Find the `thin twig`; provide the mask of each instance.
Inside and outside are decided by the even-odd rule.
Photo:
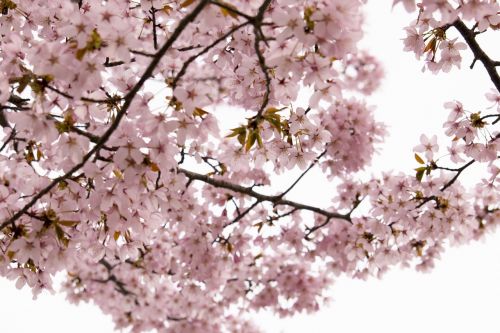
[[[150,10],[152,16],[153,32],[153,45],[155,50],[159,49],[158,48],[158,44],[157,31],[156,14],[156,8],[155,8],[152,6]]]
[[[225,224],[223,228],[225,228],[240,221],[243,218],[251,211],[261,202],[260,200],[256,200],[254,203],[242,212],[240,214],[238,211],[238,215],[230,222],[226,224]]]
[[[183,65],[175,77],[172,81],[172,87],[174,90],[177,86],[178,82],[185,74],[190,64],[202,55],[206,53],[211,49],[221,42],[225,40],[235,32],[242,28],[250,23],[248,21],[234,27],[207,46],[202,49],[201,51],[187,59],[183,64]]]
[[[474,163],[475,163],[475,160],[472,160],[470,161],[458,169],[457,168],[456,173],[453,178],[448,181],[440,190],[440,191],[444,191],[454,183],[458,178],[463,171],[468,167]]]
[[[262,114],[264,110],[268,104],[271,90],[271,79],[269,73],[269,69],[267,65],[264,57],[260,48],[260,42],[265,41],[265,37],[262,32],[261,26],[264,14],[271,2],[271,0],[265,0],[259,8],[258,13],[255,18],[254,24],[254,47],[258,60],[259,65],[264,75],[265,81],[265,90],[263,98],[259,109],[255,118],[256,123],[258,124]]]
[[[302,174],[279,196],[283,197],[292,190],[303,177],[312,169],[327,152],[326,148],[321,154],[316,157],[316,158]]]
[[[327,218],[324,222],[320,224],[307,229],[306,233],[304,237],[307,240],[311,240],[311,234],[312,234],[319,229],[320,229],[329,224],[331,220],[331,218]]]

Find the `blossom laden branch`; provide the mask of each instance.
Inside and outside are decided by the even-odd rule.
[[[189,180],[198,180],[218,188],[223,188],[238,193],[250,196],[255,198],[262,202],[269,202],[276,206],[282,205],[296,208],[300,210],[305,210],[320,214],[328,218],[341,219],[351,224],[350,217],[346,214],[341,214],[336,212],[332,212],[316,207],[292,201],[283,199],[282,195],[267,195],[259,193],[250,188],[249,188],[220,179],[215,179],[208,176],[189,171],[185,169],[179,168],[177,172],[184,174]]]
[[[69,178],[77,171],[82,168],[93,155],[100,150],[118,127],[120,122],[127,112],[133,100],[146,81],[149,79],[162,58],[171,47],[189,23],[193,21],[208,3],[208,0],[200,0],[195,8],[179,22],[177,26],[168,39],[156,54],[138,81],[125,97],[124,102],[112,123],[91,150],[82,158],[81,162],[72,167],[70,170],[63,175],[53,179],[49,185],[39,192],[25,205],[7,220],[0,224],[0,231],[9,225],[13,223],[23,215],[38,202],[38,200],[50,192],[56,186],[61,182]]]
[[[422,175],[384,173],[383,177],[360,181],[349,177],[367,166],[386,132],[362,99],[376,88],[382,75],[376,59],[358,50],[362,29],[362,1],[241,1],[237,7],[227,0],[208,0],[202,11],[162,57],[159,50],[195,6],[202,5],[199,0],[130,2],[87,0],[78,4],[32,0],[33,8],[44,6],[43,14],[26,7],[28,2],[10,1],[5,28],[11,32],[1,41],[0,111],[6,126],[0,156],[0,203],[4,209],[0,224],[11,217],[57,177],[88,157],[87,164],[70,176],[0,232],[0,274],[26,281],[34,291],[51,285],[49,278],[64,268],[70,272],[66,290],[75,301],[91,300],[111,314],[118,326],[138,333],[150,328],[161,331],[254,332],[243,318],[227,315],[233,308],[238,314],[265,308],[281,313],[316,310],[335,274],[362,277],[381,273],[398,263],[430,268],[447,240],[469,241],[477,238],[500,222],[498,202],[498,144],[489,140],[498,133],[487,127],[498,122],[500,117],[462,110],[456,102],[444,131],[451,138],[447,156],[454,165],[438,167],[432,156],[438,151],[437,138],[421,144],[427,162],[418,156]],[[474,35],[494,27],[499,7],[475,13],[465,4],[451,13],[434,14],[441,9],[422,5],[419,18],[407,31],[411,37],[404,43],[419,56],[426,55],[426,68],[435,73],[460,66],[465,43],[446,37],[446,32],[459,17],[474,25]],[[340,179],[332,194],[330,208],[324,209],[287,199],[316,164],[328,179]],[[453,179],[469,158],[488,165],[487,174],[475,190],[473,200],[462,194],[463,186]],[[215,109],[224,103],[252,113],[245,123],[226,137],[235,137],[241,145],[222,138],[225,121]],[[257,186],[274,186],[272,170],[278,174],[297,168],[303,171],[280,191],[266,192]],[[295,105],[301,88],[311,88],[308,110]],[[496,112],[500,111],[500,95],[496,92],[486,95]],[[15,90],[31,98],[24,102],[8,97]],[[150,79],[167,84],[158,90],[144,81]],[[153,71],[143,74],[151,61],[160,59]],[[207,175],[195,169],[211,167]],[[430,29],[428,17],[437,17]],[[356,209],[362,202],[367,210]],[[417,206],[426,199],[431,204]],[[86,154],[98,145],[92,156]]]
[[[306,174],[312,169],[327,152],[327,149],[325,149],[321,154],[317,156],[315,160],[311,163],[307,169],[303,171],[299,177],[284,191],[279,195],[282,197],[283,197],[291,191]]]
[[[316,231],[326,226],[330,223],[331,219],[331,218],[327,217],[325,221],[318,225],[308,228],[306,228],[306,232],[304,236],[304,239],[311,241],[312,239],[311,235]]]
[[[112,275],[112,271],[114,267],[106,260],[105,259],[101,259],[98,263],[104,266],[108,272],[108,278],[104,280],[100,279],[92,279],[91,281],[99,283],[106,283],[111,282],[116,285],[115,286],[117,291],[124,296],[135,295],[135,294],[126,288],[126,284],[118,279],[113,273]]]
[[[271,0],[265,0],[259,8],[256,16],[255,16],[253,24],[254,28],[254,49],[258,59],[258,62],[265,79],[265,90],[263,98],[260,106],[255,117],[255,122],[258,124],[261,117],[269,102],[270,95],[271,91],[271,78],[269,72],[269,67],[267,66],[265,58],[260,48],[261,42],[267,43],[266,38],[262,31],[262,26],[264,14],[271,2]]]
[[[218,38],[210,44],[197,53],[186,60],[179,71],[173,79],[171,83],[172,89],[176,88],[179,81],[185,74],[190,64],[194,61],[201,56],[206,53],[218,44],[224,41],[234,33],[244,27],[248,25],[251,21],[247,21],[231,28],[230,30]]]
[[[249,213],[259,204],[263,201],[259,199],[258,199],[247,208],[242,212],[239,212],[239,209],[237,209],[237,216],[230,222],[224,225],[224,229],[225,228],[230,225],[232,225],[238,222],[242,219]]]
[[[474,56],[474,61],[479,60],[484,66],[492,82],[495,86],[498,92],[500,92],[500,77],[497,71],[496,67],[498,62],[492,60],[484,51],[480,46],[476,40],[475,35],[465,24],[462,20],[458,19],[453,23],[453,27],[455,27],[462,36],[472,51]]]
[[[458,179],[460,175],[463,171],[477,161],[473,160],[472,160],[470,161],[459,168],[454,170],[456,173],[447,183],[442,186],[440,190],[443,191],[444,191],[448,188]]]
[[[153,5],[150,10],[151,16],[151,21],[153,28],[153,46],[156,51],[158,48],[158,35],[157,31],[158,25],[156,19],[156,14],[157,10]]]

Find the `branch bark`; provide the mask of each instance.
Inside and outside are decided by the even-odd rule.
[[[465,25],[463,21],[458,20],[453,23],[453,27],[455,27],[462,36],[472,51],[474,55],[474,61],[479,60],[484,66],[497,90],[500,92],[500,77],[496,69],[497,64],[498,62],[494,61],[485,53],[477,42],[475,38],[476,35]]]

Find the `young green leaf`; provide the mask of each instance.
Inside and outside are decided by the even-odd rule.
[[[420,182],[422,181],[424,174],[428,169],[427,167],[419,167],[414,170],[417,171],[416,176],[417,180]]]
[[[255,143],[259,134],[257,129],[255,129],[250,131],[246,142],[245,149],[248,152],[252,147]]]
[[[416,177],[419,182],[421,182],[422,181],[425,170],[425,169],[423,170],[418,170],[416,174]]]
[[[420,164],[425,164],[425,162],[419,155],[415,153],[415,155],[414,156],[416,161]]]

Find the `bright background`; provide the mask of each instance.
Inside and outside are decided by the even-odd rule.
[[[500,299],[500,234],[491,234],[482,241],[446,251],[434,270],[428,274],[394,268],[380,280],[372,278],[367,281],[354,280],[344,277],[338,279],[332,289],[333,303],[315,315],[299,315],[293,318],[280,320],[270,313],[258,314],[255,319],[266,332],[300,333],[309,332],[322,333],[339,332],[344,333],[368,331],[390,333],[452,332],[457,333],[474,332],[491,333],[500,331],[500,322],[498,314]],[[444,102],[457,99],[464,103],[465,108],[476,111],[489,105],[483,96],[492,86],[482,66],[478,63],[473,71],[467,68],[472,59],[468,53],[462,69],[436,76],[421,72],[423,63],[415,60],[413,54],[402,52],[403,29],[414,17],[408,15],[399,7],[391,11],[390,1],[370,1],[367,7],[366,36],[364,45],[384,63],[386,75],[382,88],[367,101],[377,107],[376,118],[388,124],[390,134],[368,172],[376,173],[389,170],[410,172],[417,165],[413,158],[412,147],[418,144],[421,132],[429,135],[441,133],[447,113],[442,106]],[[69,305],[61,294],[52,295],[44,293],[34,302],[28,289],[17,290],[13,282],[0,278],[0,333],[23,333],[40,332],[63,333],[114,332],[110,317],[104,316],[97,307],[87,304],[77,306]],[[328,204],[331,191],[324,186],[318,192],[318,184],[324,184],[317,170],[312,172],[288,195],[292,199],[304,201],[320,206]],[[493,58],[500,59],[500,48],[495,50],[494,43],[480,36],[479,41]],[[480,178],[481,170],[467,170],[459,179],[471,185]]]

